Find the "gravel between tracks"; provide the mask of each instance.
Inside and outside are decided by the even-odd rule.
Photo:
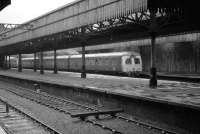
[[[103,130],[102,129],[87,123],[85,123],[81,121],[78,119],[74,119],[69,116],[44,106],[40,105],[36,103],[23,98],[17,96],[7,92],[3,90],[0,90],[0,98],[10,103],[11,103],[26,113],[27,113],[38,119],[43,121],[50,126],[55,129],[59,131],[64,134],[109,134],[110,132]]]
[[[84,122],[79,119],[75,119],[70,117],[69,115],[65,114],[59,112],[42,105],[38,104],[34,102],[18,96],[9,92],[5,91],[7,89],[4,89],[9,87],[14,90],[16,87],[15,85],[6,83],[0,81],[0,85],[2,85],[0,88],[0,98],[3,100],[8,102],[17,107],[26,113],[42,121],[49,126],[54,129],[64,134],[66,133],[69,134],[108,134],[113,132],[99,128],[99,126],[95,126],[89,123]],[[96,120],[96,122],[109,127],[120,132],[120,131],[124,134],[130,134],[134,133],[141,134],[159,134],[160,132],[156,130],[150,130],[146,127],[140,126],[134,123],[129,123],[126,121],[118,119],[106,118],[107,119],[100,120]],[[92,119],[93,121],[93,117],[91,117]]]

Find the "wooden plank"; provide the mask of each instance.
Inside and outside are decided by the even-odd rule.
[[[95,116],[97,119],[99,115],[103,115],[108,114],[112,116],[114,116],[118,113],[123,112],[123,109],[109,109],[109,110],[95,111],[87,112],[79,113],[75,113],[70,116],[73,118],[74,118],[78,117],[83,120],[85,120],[86,117],[91,116]]]

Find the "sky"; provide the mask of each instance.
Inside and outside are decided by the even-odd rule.
[[[10,5],[3,9],[0,13],[0,23],[6,23],[17,24],[21,24],[28,21],[33,19],[44,14],[53,10],[69,3],[76,0],[11,0],[11,5]]]

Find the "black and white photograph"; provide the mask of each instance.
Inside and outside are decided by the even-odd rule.
[[[200,35],[199,2],[194,0],[81,0],[0,0],[0,134],[200,134]]]

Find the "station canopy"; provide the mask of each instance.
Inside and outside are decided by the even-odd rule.
[[[200,31],[200,22],[198,18],[198,4],[196,0],[136,0],[105,0],[113,2],[124,1],[128,1],[133,4],[130,5],[132,6],[126,5],[125,10],[120,10],[128,13],[133,11],[135,12],[158,11],[164,14],[167,14],[167,17],[163,16],[163,21],[166,17],[168,21],[168,25],[159,31],[159,36],[160,36],[183,33],[187,32],[189,33],[193,31]],[[1,47],[0,54],[14,54],[18,52],[28,53],[32,53],[34,49],[34,51],[46,50],[69,48],[79,47],[81,43],[76,38],[75,34],[80,31],[72,31],[66,32],[68,29],[64,32],[56,31],[55,33],[49,34],[49,31],[54,31],[59,29],[55,29],[55,24],[51,28],[48,24],[48,28],[53,30],[45,30],[41,32],[39,30],[38,34],[33,34],[39,37],[32,37],[31,32],[26,36],[20,36],[19,41],[15,41],[19,38],[15,37],[12,41],[10,37],[9,40],[4,40],[0,41],[0,43],[2,42],[7,45]],[[109,43],[126,41],[140,39],[148,38],[149,34],[147,30],[138,26],[138,24],[131,24],[127,24],[119,25],[115,27],[108,27],[108,29],[100,31],[100,30],[93,34],[88,34],[88,38],[87,45],[107,44]],[[58,22],[58,27],[63,26],[65,28],[69,28],[70,25],[72,30],[74,28],[79,28],[83,23],[75,27],[75,24],[79,24],[79,22],[76,23],[77,18],[69,20],[70,23],[62,23],[65,24],[70,24],[68,25],[61,25]],[[100,14],[99,18],[106,18],[105,16],[101,17],[101,15],[105,15],[110,14],[106,17],[112,16],[120,13],[116,10],[110,10],[109,8],[110,13]],[[181,36],[178,36],[179,38],[176,37],[174,40],[179,41],[185,40],[185,35]],[[89,13],[91,20],[98,18],[99,17],[95,13],[93,18]],[[85,19],[77,19],[80,20],[87,21],[84,15],[78,14],[80,16]],[[198,35],[196,34],[189,34],[194,36],[194,38]],[[150,24],[145,20],[144,24]],[[162,18],[158,18],[157,21],[161,20],[162,22]],[[76,4],[76,0],[72,5],[74,6]],[[1,1],[1,5],[6,0]],[[79,6],[76,6],[76,8],[70,8],[74,10]],[[42,33],[48,31],[46,35]],[[130,12],[127,8],[131,7]],[[99,0],[90,0],[93,2]],[[77,2],[81,1],[85,0],[77,0]],[[49,17],[46,15],[42,17]],[[117,6],[113,6],[114,9]],[[59,11],[64,8],[60,8]],[[93,9],[97,11],[97,8]],[[125,18],[126,16],[125,12],[124,14]],[[72,26],[73,20],[75,20]],[[36,27],[36,22],[34,26]],[[42,34],[39,36],[40,32]],[[63,30],[62,27],[60,29]],[[27,38],[25,41],[25,37]],[[105,11],[106,10],[100,10]]]
[[[173,12],[178,9],[178,10],[182,10],[184,14],[185,19],[189,21],[191,24],[191,22],[196,24],[199,25],[200,20],[198,19],[199,13],[198,11],[199,7],[198,0],[147,0],[147,8],[150,10],[164,10],[169,12]]]
[[[0,0],[0,11],[10,4],[11,4],[11,0]]]

